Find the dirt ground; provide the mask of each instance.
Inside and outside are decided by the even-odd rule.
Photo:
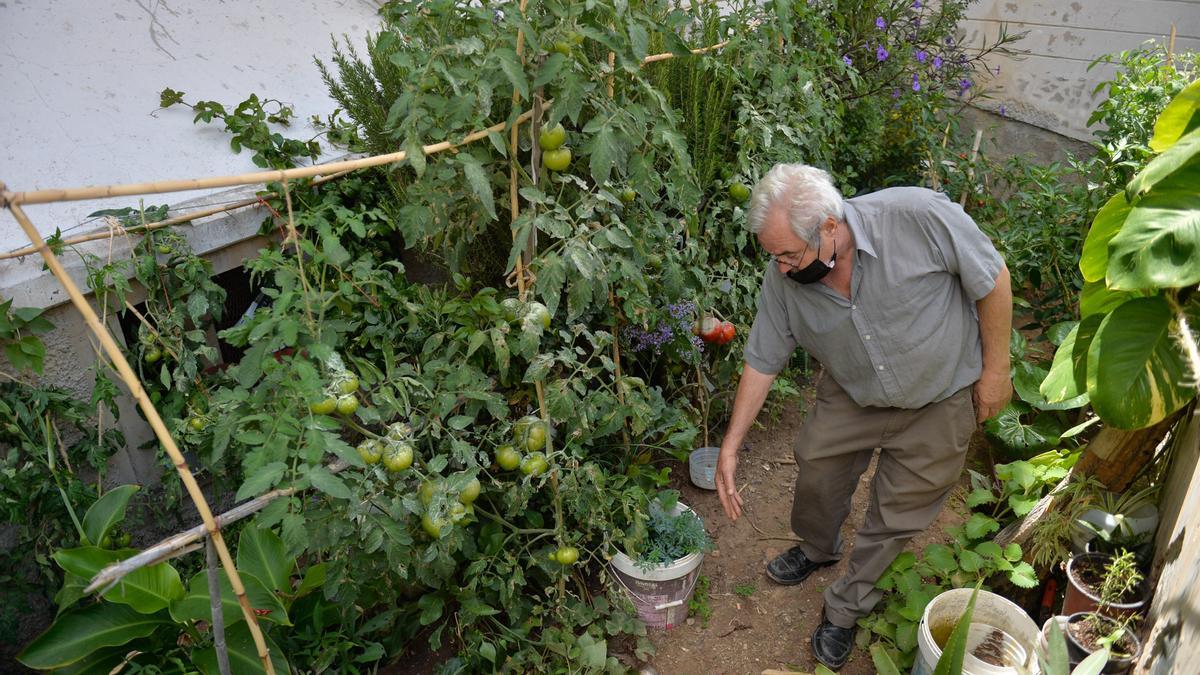
[[[680,486],[681,500],[694,508],[704,521],[716,547],[703,561],[701,573],[710,579],[710,605],[713,612],[706,628],[697,617],[669,631],[654,631],[651,635],[657,651],[645,673],[688,675],[703,672],[715,675],[756,675],[770,669],[812,672],[816,665],[810,650],[810,635],[822,617],[822,590],[845,572],[856,529],[863,523],[868,503],[870,482],[875,470],[875,460],[861,478],[853,499],[853,508],[841,532],[847,548],[840,564],[816,571],[800,586],[785,587],[774,584],[764,575],[767,561],[791,547],[795,538],[789,526],[796,468],[791,450],[804,416],[803,405],[785,413],[777,424],[750,432],[738,468],[738,483],[747,485],[742,493],[745,507],[743,517],[733,524],[725,516],[715,492],[699,489],[689,483]],[[957,499],[954,493],[934,524],[910,543],[910,549],[918,551],[928,544],[945,540],[944,527],[963,521],[954,506]],[[867,675],[875,672],[869,654],[857,649],[840,672],[846,675]]]

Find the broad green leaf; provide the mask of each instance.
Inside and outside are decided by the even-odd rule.
[[[1008,574],[1009,580],[1016,586],[1027,589],[1036,587],[1039,582],[1036,572],[1030,564],[1025,562],[1018,562]]]
[[[254,497],[277,483],[288,468],[287,464],[277,461],[265,465],[255,470],[246,477],[236,495],[236,499],[240,500]]]
[[[1021,401],[1011,401],[1001,412],[984,422],[984,429],[987,434],[997,439],[1008,447],[1017,450],[1040,451],[1056,445],[1060,439],[1054,418],[1047,413],[1039,414],[1031,423],[1021,419],[1032,410],[1029,405]]]
[[[1149,288],[1176,288],[1196,285],[1200,279],[1200,218],[1200,161],[1194,161],[1156,186],[1153,190],[1136,202],[1120,232],[1109,241],[1109,257],[1106,280],[1109,288],[1115,290],[1133,290]],[[1192,134],[1200,139],[1200,129]]]
[[[1070,667],[1066,639],[1056,620],[1051,620],[1047,640],[1047,649],[1045,653],[1040,649],[1037,650],[1038,662],[1043,672],[1052,675],[1064,674],[1070,672]]]
[[[323,466],[317,465],[312,468],[308,475],[313,487],[328,495],[337,499],[349,499],[353,495],[342,479],[332,473]]]
[[[1084,319],[1094,315],[1107,313],[1134,297],[1143,297],[1149,293],[1138,293],[1123,291],[1115,291],[1108,288],[1104,280],[1094,282],[1085,282],[1079,297],[1079,309],[1080,317]]]
[[[126,656],[131,650],[127,648],[115,647],[96,651],[65,667],[54,670],[55,675],[111,675],[115,672],[122,672],[118,667],[126,661]]]
[[[880,642],[871,643],[870,650],[872,660],[878,675],[901,675],[900,671],[888,654],[884,645]]]
[[[169,564],[164,562],[134,570],[102,593],[102,597],[115,603],[128,605],[140,613],[151,614],[166,608],[173,601],[183,596],[184,591],[178,572]],[[72,574],[90,580],[103,569],[114,562],[124,559],[136,552],[132,550],[114,551],[89,546],[56,551],[53,556],[60,566]]]
[[[1079,265],[1084,281],[1097,282],[1104,280],[1107,272],[1109,255],[1108,248],[1109,242],[1121,229],[1132,207],[1127,200],[1124,192],[1119,192],[1110,198],[1097,214],[1085,239]]]
[[[1184,135],[1200,126],[1200,80],[1196,80],[1180,92],[1163,110],[1156,121],[1153,135],[1148,146],[1156,152],[1162,153],[1167,150]]]
[[[974,489],[969,493],[964,501],[969,508],[974,508],[984,504],[996,502],[996,498],[993,492],[987,488],[982,487]]]
[[[995,519],[980,513],[974,513],[964,525],[964,529],[968,537],[972,539],[979,539],[999,529],[999,524]]]
[[[1174,317],[1166,300],[1160,297],[1135,299],[1119,307],[1107,316],[1100,325],[1090,347],[1088,362],[1088,385],[1094,410],[1107,423],[1122,429],[1138,429],[1154,424],[1176,411],[1195,396],[1195,390],[1185,385],[1189,377],[1185,360],[1171,332]]]
[[[963,661],[965,657],[969,628],[972,621],[975,605],[980,585],[976,585],[975,589],[970,598],[962,615],[956,624],[947,642],[944,650],[935,667],[933,675],[960,675],[963,671]]]
[[[604,185],[608,180],[620,151],[611,124],[604,124],[597,133],[593,135],[587,144],[586,149],[590,157],[589,165],[592,176],[597,185]]]
[[[295,559],[288,555],[285,544],[279,536],[269,529],[256,527],[252,523],[242,531],[239,540],[236,563],[238,571],[252,573],[270,589],[276,591],[291,591],[290,576],[295,566]]]
[[[499,60],[500,67],[516,91],[525,99],[529,100],[529,84],[521,64],[514,50],[507,47],[494,52]]]
[[[470,153],[464,152],[456,156],[463,168],[466,179],[490,220],[494,220],[498,217],[495,208],[495,199],[491,183],[488,177],[488,173],[478,159]]]
[[[1181,137],[1171,146],[1151,161],[1132,179],[1126,188],[1126,197],[1135,202],[1136,209],[1138,198],[1158,189],[1165,181],[1180,178],[1180,171],[1200,154],[1200,128],[1190,132]]]
[[[177,622],[194,621],[198,620],[211,621],[212,612],[208,584],[207,572],[202,570],[191,578],[185,595],[171,604],[170,615]],[[256,576],[246,571],[239,570],[239,576],[246,591],[247,599],[253,609],[266,611],[260,612],[259,620],[284,625],[291,625],[287,612],[279,598]],[[244,620],[243,612],[226,573],[223,569],[219,571],[222,612],[227,626]]]
[[[117,523],[123,520],[128,503],[133,494],[141,488],[136,485],[122,485],[107,492],[89,508],[83,519],[83,530],[88,543],[98,545]]]
[[[1019,397],[1034,408],[1041,410],[1061,410],[1081,407],[1087,403],[1086,393],[1061,401],[1049,401],[1042,394],[1040,390],[1041,385],[1048,375],[1048,370],[1042,367],[1026,361],[1018,361],[1014,366],[1015,374],[1013,380],[1013,385]]]
[[[1029,513],[1039,500],[1038,495],[1032,495],[1014,494],[1009,497],[1008,502],[1015,516],[1022,517]]]
[[[949,574],[959,567],[952,551],[950,547],[943,544],[931,544],[926,547],[923,554],[925,561],[935,569],[943,574]]]
[[[226,642],[231,672],[250,675],[265,672],[248,628],[245,623],[226,626]],[[193,663],[205,675],[219,675],[220,671],[214,646],[210,646],[204,649],[193,651],[191,657]],[[290,666],[279,647],[269,636],[264,634],[264,638],[275,673],[279,675],[290,673]]]
[[[581,660],[584,666],[589,669],[599,670],[604,668],[607,657],[607,644],[605,639],[596,639],[588,633],[584,633],[576,640],[581,652]]]
[[[1081,398],[1087,401],[1087,357],[1089,348],[1096,331],[1104,317],[1100,315],[1094,315],[1086,318],[1078,324],[1061,344],[1055,354],[1049,373],[1040,385],[1040,391],[1048,401],[1055,402]]]
[[[101,648],[126,644],[135,639],[149,635],[168,622],[163,614],[148,615],[139,613],[127,606],[109,603],[96,603],[60,616],[48,629],[36,638],[17,656],[17,660],[30,668],[43,669],[59,668],[76,662]]]
[[[1005,546],[1003,550],[1003,557],[1010,562],[1017,562],[1022,558],[1023,554],[1022,550],[1019,544],[1014,542]]]

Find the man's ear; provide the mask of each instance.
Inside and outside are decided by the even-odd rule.
[[[838,220],[832,216],[827,216],[826,220],[820,225],[822,233],[832,236],[836,231],[838,223]]]

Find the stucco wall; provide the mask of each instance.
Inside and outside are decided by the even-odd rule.
[[[1025,53],[1010,57],[997,55],[990,58],[990,65],[1001,69],[989,86],[995,89],[993,99],[980,104],[996,110],[1002,104],[1011,117],[1084,141],[1091,137],[1086,121],[1099,99],[1092,93],[1098,84],[1111,78],[1116,69],[1104,63],[1088,70],[1089,64],[1102,55],[1135,48],[1148,40],[1168,38],[1173,23],[1176,28],[1175,51],[1200,50],[1200,0],[981,0],[970,7],[962,27],[968,44],[992,43],[1005,23],[1010,33],[1029,32],[1014,48]]]
[[[1136,672],[1160,675],[1198,672],[1200,661],[1200,415],[1193,415],[1189,428],[1177,450],[1167,483],[1164,487],[1160,505],[1162,516],[1155,542],[1156,563],[1162,565],[1148,619],[1151,628],[1146,634],[1146,644]]]

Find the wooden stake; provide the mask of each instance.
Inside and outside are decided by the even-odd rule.
[[[966,181],[959,199],[960,207],[965,207],[969,192],[971,188],[974,175],[974,164],[977,158],[979,148],[981,143],[982,133],[982,129],[977,129],[975,135],[969,164],[966,177]]]
[[[217,554],[211,538],[206,538],[206,569],[210,599],[213,641],[219,669],[221,675],[231,675],[228,652],[225,635],[221,590],[219,580],[219,569],[217,563]]]
[[[1171,68],[1173,63],[1173,55],[1175,47],[1176,33],[1176,24],[1172,22],[1170,30],[1169,40],[1166,58],[1166,64],[1167,68]]]
[[[18,202],[13,201],[10,194],[7,201],[8,208],[68,294],[72,302],[103,347],[109,358],[141,409],[159,441],[171,459],[201,518],[210,537],[217,549],[249,628],[265,671],[270,675],[275,674],[268,650],[255,614],[246,596],[244,587],[219,528],[214,521],[208,503],[153,403],[149,399],[137,376],[126,360],[122,351],[78,288],[27,216]]]

